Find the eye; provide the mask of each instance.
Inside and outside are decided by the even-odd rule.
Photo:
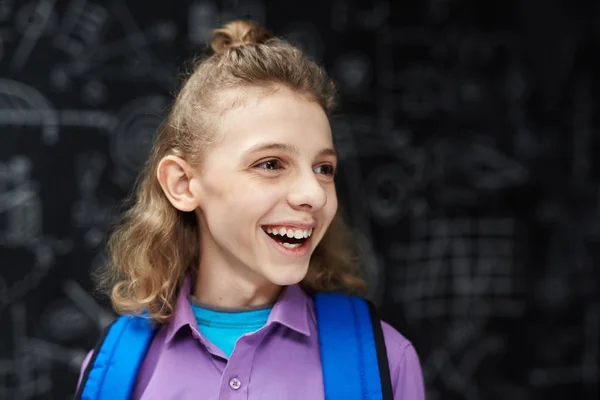
[[[334,176],[336,171],[334,166],[330,164],[324,164],[315,168],[315,171],[321,174],[330,176]]]
[[[281,169],[281,163],[279,160],[275,159],[270,159],[272,160],[267,160],[255,165],[256,168],[258,168],[270,170],[274,170]]]

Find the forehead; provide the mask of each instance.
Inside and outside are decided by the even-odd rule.
[[[220,117],[219,129],[222,145],[243,148],[250,147],[260,141],[273,141],[292,142],[305,148],[315,147],[332,146],[331,129],[327,115],[318,103],[311,101],[308,97],[285,88],[247,88],[224,91],[222,101],[230,106]]]

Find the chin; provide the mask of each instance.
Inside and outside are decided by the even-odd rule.
[[[270,274],[264,277],[272,283],[279,286],[288,286],[296,284],[301,282],[306,276],[308,268],[299,273],[294,273]]]

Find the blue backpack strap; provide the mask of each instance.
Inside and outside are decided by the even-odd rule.
[[[75,398],[77,400],[124,400],[129,399],[134,387],[138,371],[155,332],[149,320],[143,317],[135,316],[120,316],[107,330],[103,338],[99,341],[83,376],[81,384]]]
[[[381,323],[373,305],[365,299],[340,293],[318,293],[314,296],[320,345],[320,349],[326,400],[389,400],[393,399],[390,374]]]

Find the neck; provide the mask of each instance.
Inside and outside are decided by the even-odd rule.
[[[208,265],[200,263],[193,291],[192,292],[195,298],[202,303],[213,307],[229,309],[242,309],[252,307],[256,307],[273,304],[277,299],[283,288],[268,281],[262,281],[243,276],[224,266],[214,264]]]
[[[220,250],[214,241],[206,239],[211,236],[200,233],[200,244],[199,252],[200,256],[195,284],[192,293],[196,299],[204,304],[215,307],[236,309],[261,306],[274,303],[284,287],[275,284],[240,264],[240,261]],[[199,232],[208,232],[203,216],[197,216],[201,224],[199,228]]]

